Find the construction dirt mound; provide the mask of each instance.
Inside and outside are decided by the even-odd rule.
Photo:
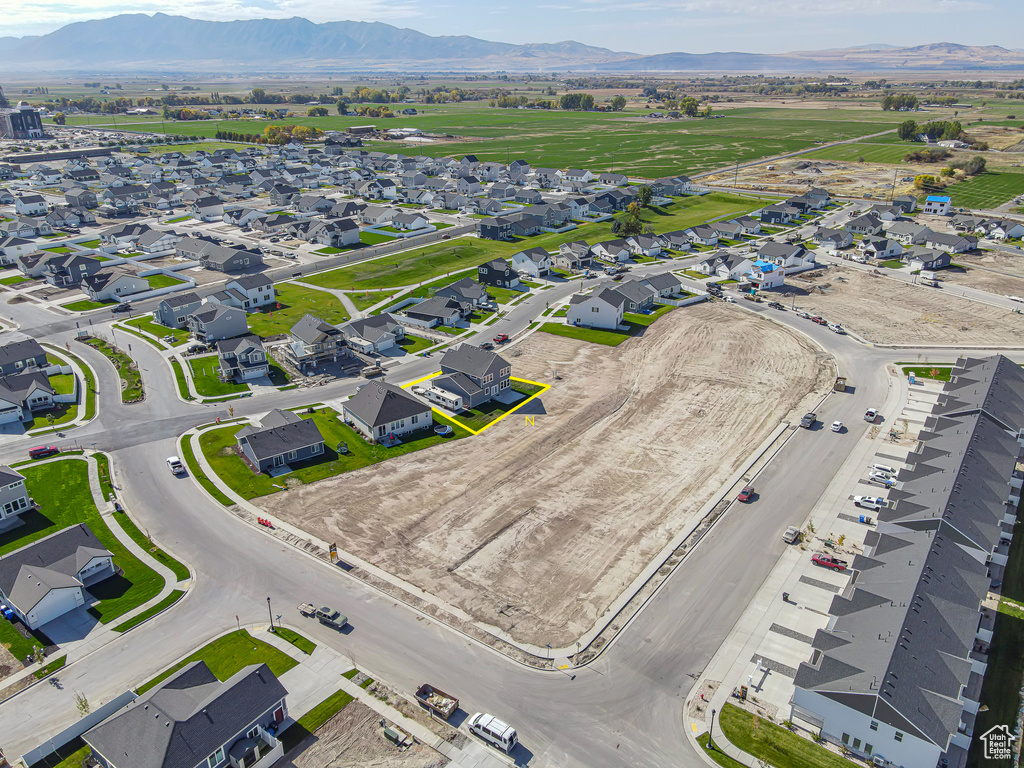
[[[445,600],[486,625],[499,627],[520,641],[566,646],[592,627],[611,603],[676,534],[696,521],[701,508],[781,421],[816,404],[835,376],[831,360],[801,336],[731,305],[706,303],[670,312],[637,337],[614,348],[540,333],[504,353],[517,376],[553,384],[536,405],[533,425],[512,417],[476,436],[258,500],[266,511],[341,547]]]

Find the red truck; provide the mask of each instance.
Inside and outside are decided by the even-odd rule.
[[[827,554],[818,553],[812,557],[812,562],[819,566],[831,569],[837,571],[845,571],[848,566],[847,562],[839,559]]]

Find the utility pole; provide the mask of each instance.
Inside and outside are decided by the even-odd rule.
[[[273,620],[273,615],[271,607],[271,599],[268,595],[267,599],[268,607],[268,612],[270,620],[270,631],[275,632]]]

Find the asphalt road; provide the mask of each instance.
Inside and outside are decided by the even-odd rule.
[[[681,713],[682,702],[696,675],[704,668],[782,552],[781,531],[803,521],[867,426],[860,417],[866,408],[882,404],[887,392],[884,364],[916,350],[888,351],[867,347],[786,313],[754,305],[742,307],[795,327],[834,354],[841,372],[856,386],[853,393],[831,395],[818,412],[823,424],[838,418],[850,425],[849,433],[836,435],[827,429],[798,430],[757,479],[758,503],[732,507],[632,622],[593,664],[574,673],[536,671],[522,666],[367,587],[337,569],[294,550],[218,508],[187,478],[176,478],[166,471],[163,459],[176,452],[175,437],[189,427],[226,414],[226,405],[200,406],[179,402],[169,370],[155,351],[140,341],[133,345],[149,394],[144,405],[121,405],[114,370],[98,353],[75,344],[72,350],[92,363],[98,374],[101,403],[100,418],[56,443],[93,445],[112,454],[122,500],[152,537],[191,565],[199,576],[188,596],[173,609],[60,672],[63,691],[43,683],[0,705],[0,728],[5,748],[18,755],[77,719],[73,692],[84,692],[94,705],[111,698],[239,622],[266,622],[268,596],[275,612],[316,640],[336,647],[361,667],[409,692],[426,680],[458,695],[466,712],[487,710],[515,724],[522,744],[513,754],[517,763],[539,766],[694,766],[704,764],[687,743]],[[271,408],[339,396],[361,382],[338,382],[312,392],[293,391],[233,402],[236,414],[261,413]],[[486,336],[523,330],[548,303],[579,289],[577,280],[530,297],[487,331]],[[350,618],[351,630],[340,634],[300,617],[294,606],[304,601],[340,607]],[[418,359],[397,365],[388,378],[403,382],[432,371],[435,360]],[[0,442],[0,461],[22,458],[27,442],[21,437]],[[21,324],[40,324],[42,310],[26,303],[9,307]],[[634,269],[638,272],[664,270],[663,264]]]

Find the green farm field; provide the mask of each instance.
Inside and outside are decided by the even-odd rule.
[[[1024,193],[1024,173],[1017,173],[997,171],[990,171],[950,186],[944,191],[951,196],[954,205],[960,207],[988,209],[996,207]]]
[[[348,126],[374,123],[381,127],[412,126],[426,131],[456,135],[460,140],[416,145],[415,152],[439,157],[475,154],[482,160],[505,160],[512,157],[527,157],[533,166],[578,167],[620,171],[651,178],[673,173],[695,173],[750,160],[813,147],[815,143],[869,135],[893,129],[899,120],[894,114],[868,110],[734,109],[715,119],[649,120],[641,110],[612,113],[495,109],[482,102],[417,107],[420,114],[386,119],[335,115],[317,118],[299,116],[283,119],[284,123],[309,125],[325,130],[345,130]],[[162,123],[151,118],[118,120],[120,128],[150,131],[163,129],[172,134],[213,137],[219,129],[260,135],[269,123],[264,120],[211,120]],[[396,142],[372,142],[373,148],[395,152]]]

